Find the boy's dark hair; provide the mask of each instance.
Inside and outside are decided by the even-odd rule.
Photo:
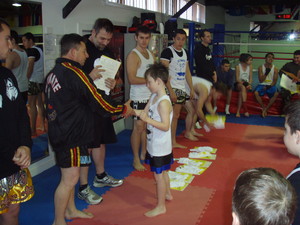
[[[206,29],[202,29],[201,31],[200,29],[199,36],[201,38],[205,36],[205,32],[209,32],[210,34],[210,31]]]
[[[112,22],[108,19],[104,18],[98,18],[95,22],[93,28],[95,31],[97,35],[101,29],[103,29],[108,33],[113,33],[113,31],[114,27]]]
[[[19,38],[18,34],[15,30],[11,30],[11,39],[14,39],[16,44],[20,43],[19,42]]]
[[[22,37],[24,37],[28,40],[32,40],[34,43],[34,35],[30,32],[28,32],[22,35]]]
[[[295,215],[297,200],[296,192],[290,183],[277,171],[271,168],[255,168],[244,171],[240,174],[236,181],[232,199],[232,209],[238,218],[241,225],[288,225],[292,224]]]
[[[176,29],[173,34],[173,38],[175,38],[177,34],[182,34],[186,36],[187,38],[187,36],[186,32],[182,29]]]
[[[135,34],[136,38],[139,34],[140,33],[147,34],[151,34],[151,29],[150,31],[149,27],[145,26],[139,26],[136,31]]]
[[[239,61],[245,63],[251,58],[253,58],[252,55],[251,55],[247,53],[242,53],[239,58]]]
[[[228,64],[230,64],[229,60],[225,59],[224,58],[221,62],[221,65]]]
[[[63,56],[67,54],[72,48],[76,48],[82,43],[80,42],[84,42],[84,38],[81,36],[75,33],[70,33],[72,34],[68,34],[64,35],[60,41],[61,49],[61,56]]]
[[[286,105],[284,109],[284,113],[286,117],[286,122],[289,126],[290,128],[291,134],[293,134],[298,130],[300,130],[300,100],[294,100],[296,101],[291,101]]]
[[[274,57],[275,57],[273,53],[271,52],[270,52],[266,54],[265,57],[266,58],[270,55],[272,55],[274,59]]]
[[[149,66],[147,70],[146,70],[144,75],[145,77],[145,79],[148,75],[150,76],[155,80],[157,80],[159,78],[166,84],[168,80],[169,76],[169,73],[168,68],[161,63],[156,63],[149,65]]]
[[[5,25],[10,28],[9,24],[4,20],[5,19],[0,18],[0,32],[4,31],[3,30],[3,25]]]
[[[296,55],[300,55],[300,50],[296,50],[293,55],[295,56]]]

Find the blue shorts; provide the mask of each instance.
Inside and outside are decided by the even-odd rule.
[[[262,85],[258,85],[255,90],[256,91],[259,93],[259,96],[265,96],[263,95],[267,94],[269,98],[272,98],[277,91],[277,90],[276,86]]]

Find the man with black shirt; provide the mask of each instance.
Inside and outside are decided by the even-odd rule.
[[[41,128],[44,132],[44,109],[42,97],[44,77],[44,66],[43,53],[41,49],[35,45],[34,38],[33,34],[28,32],[23,35],[22,38],[23,46],[25,47],[28,57],[28,67],[27,76],[29,80],[28,100],[31,126],[31,130],[32,136],[37,136],[36,129],[36,125],[37,115],[39,114],[40,118],[42,119]]]
[[[31,163],[31,154],[30,149],[32,145],[32,142],[30,134],[30,124],[25,105],[22,97],[19,91],[17,81],[11,71],[0,65],[0,122],[1,126],[0,133],[0,214],[0,225],[18,225],[18,217],[20,209],[20,203],[30,200],[34,194],[34,191],[30,173],[27,168]],[[10,39],[10,30],[9,26],[4,20],[0,19],[0,60],[6,59],[12,45]]]
[[[284,72],[285,71],[293,74],[298,77],[299,80],[300,78],[300,50],[296,50],[294,53],[294,57],[292,62],[289,62],[284,65],[279,72],[280,78]],[[290,100],[292,96],[292,93],[288,90],[282,87],[280,93],[282,98],[283,104],[284,105],[286,105]],[[296,81],[297,80],[293,81],[296,82]]]
[[[111,117],[104,117],[94,114],[95,120],[95,126],[94,139],[93,144],[89,146],[96,169],[96,175],[93,184],[96,187],[102,187],[106,186],[115,187],[122,185],[124,180],[120,179],[115,179],[106,173],[104,164],[105,158],[105,144],[115,143],[117,139],[114,129]],[[83,65],[83,69],[87,75],[101,75],[102,70],[100,65],[94,68],[94,61],[104,55],[114,59],[113,54],[107,46],[111,41],[113,34],[113,23],[109,20],[104,18],[100,18],[95,21],[91,34],[85,36],[86,40],[86,46],[89,57]],[[90,188],[88,184],[88,167],[84,168],[81,168],[80,175],[80,184],[78,196],[80,199],[84,200],[89,204],[97,204],[102,201],[102,197],[97,194],[92,190]],[[109,78],[105,80],[107,86],[110,86],[111,90],[115,85],[115,80]]]
[[[200,34],[201,42],[201,43],[197,45],[196,44],[194,57],[196,66],[196,75],[209,81],[214,84],[217,80],[217,77],[215,67],[213,61],[213,57],[212,57],[210,48],[208,47],[211,42],[211,33],[207,30],[201,30]]]

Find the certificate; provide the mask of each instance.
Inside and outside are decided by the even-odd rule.
[[[121,64],[122,63],[118,61],[103,55],[102,56],[94,61],[94,67],[99,66],[99,65],[103,67],[100,68],[106,70],[102,72],[101,73],[102,77],[98,79],[94,80],[94,84],[96,85],[98,89],[105,91],[106,94],[109,95],[110,90],[109,88],[105,86],[105,79],[110,78],[114,79],[116,75]]]

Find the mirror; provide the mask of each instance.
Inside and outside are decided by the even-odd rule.
[[[19,46],[24,49],[22,42],[22,35],[30,31],[34,36],[35,45],[41,49],[43,49],[43,37],[42,14],[42,8],[41,3],[37,3],[31,2],[25,1],[27,2],[18,1],[19,6],[12,6],[15,1],[9,0],[0,0],[0,11],[1,17],[5,19],[11,26],[11,30],[15,30],[19,36]],[[47,127],[46,123],[42,121],[41,117],[38,112],[36,128],[36,135],[32,136],[33,143],[32,152],[32,163],[36,162],[48,156],[49,155],[48,144],[48,139],[46,131]],[[28,107],[28,111],[30,115],[30,108]],[[26,105],[28,106],[28,101]]]

